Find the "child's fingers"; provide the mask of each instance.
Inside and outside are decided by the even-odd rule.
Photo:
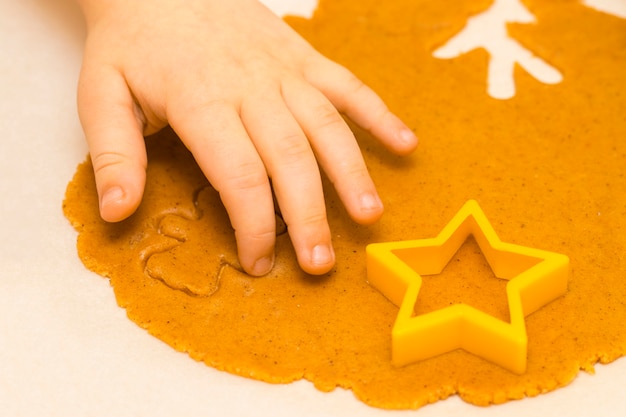
[[[378,220],[383,212],[383,205],[377,193],[353,134],[343,119],[329,100],[320,92],[305,82],[293,80],[288,80],[283,83],[283,94],[289,108],[302,127],[310,141],[321,165],[336,189],[346,208],[353,219],[359,223],[368,224]]]
[[[199,106],[178,108],[169,116],[170,124],[190,150],[207,178],[219,193],[230,218],[236,237],[240,262],[245,271],[252,275],[258,276],[268,273],[273,266],[276,229],[274,206],[271,190],[266,170],[244,127],[234,106],[224,101],[216,101]]]
[[[100,214],[105,221],[119,221],[127,217],[135,211],[141,200],[145,184],[146,167],[147,161],[141,123],[138,119],[134,101],[121,74],[111,67],[98,67],[83,65],[78,88],[78,111],[88,144],[93,165],[100,204]]]
[[[330,230],[327,221],[325,203],[319,170],[314,154],[306,137],[286,106],[278,88],[259,92],[245,100],[241,108],[241,117],[270,175],[277,199],[302,269],[311,274],[320,274],[328,272],[336,262],[332,246]]]
[[[311,60],[311,64],[306,70],[305,77],[311,84],[320,89],[339,111],[347,115],[350,119],[369,132],[391,150],[399,155],[407,154],[413,151],[417,145],[417,139],[413,132],[396,116],[391,112],[379,96],[348,70],[324,57],[320,57]]]

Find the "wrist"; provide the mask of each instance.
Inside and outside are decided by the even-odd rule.
[[[74,0],[81,10],[87,24],[88,28],[92,26],[106,11],[114,8],[116,0]]]

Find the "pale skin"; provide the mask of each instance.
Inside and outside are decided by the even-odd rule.
[[[147,160],[144,137],[170,125],[191,152],[211,184],[219,192],[235,232],[240,263],[246,272],[257,277],[268,273],[274,264],[275,225],[273,190],[302,269],[310,274],[324,274],[336,263],[327,219],[320,170],[330,179],[351,218],[359,224],[371,224],[382,216],[383,206],[354,137],[340,112],[368,131],[392,152],[401,155],[414,151],[418,141],[412,131],[389,110],[380,98],[349,71],[324,57],[280,19],[255,0],[78,0],[87,21],[88,35],[78,90],[78,108],[93,163],[102,219],[112,222],[120,221],[131,215],[141,202],[145,184]]]

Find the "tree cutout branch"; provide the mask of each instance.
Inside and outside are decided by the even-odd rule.
[[[469,18],[467,23],[463,30],[449,40],[446,44],[434,51],[433,56],[440,59],[451,59],[478,48],[483,48],[489,53],[490,59],[487,76],[487,91],[490,96],[497,99],[508,99],[514,97],[516,92],[514,77],[515,64],[519,65],[537,80],[546,84],[556,84],[562,81],[562,76],[559,71],[528,50],[508,35],[507,23],[535,23],[535,17],[521,4],[520,0],[496,0],[492,6],[487,11]]]

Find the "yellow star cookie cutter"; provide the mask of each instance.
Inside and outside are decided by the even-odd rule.
[[[400,309],[392,330],[392,364],[400,366],[434,357],[457,349],[463,349],[518,374],[525,373],[527,365],[527,340],[525,317],[567,292],[569,258],[564,255],[502,242],[476,201],[470,199],[435,238],[416,240],[370,244],[367,248],[367,280]],[[506,291],[508,301],[510,322],[506,322],[465,304],[458,304],[417,316],[413,314],[422,281],[421,276],[439,274],[470,235],[474,237],[496,277],[507,280]]]

